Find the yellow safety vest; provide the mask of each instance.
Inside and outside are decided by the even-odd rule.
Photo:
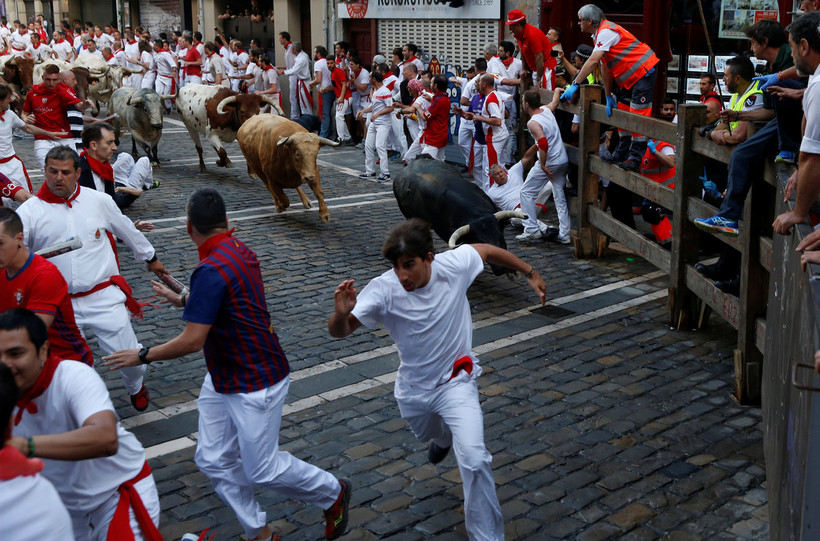
[[[730,109],[739,113],[742,110],[747,99],[756,94],[762,94],[762,91],[758,87],[758,81],[754,81],[740,99],[738,99],[738,93],[732,94],[730,102]],[[740,123],[736,121],[734,122],[730,122],[730,129],[734,131]]]

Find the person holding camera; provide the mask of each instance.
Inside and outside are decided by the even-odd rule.
[[[537,27],[527,23],[525,14],[521,10],[515,9],[510,11],[506,22],[514,36],[521,51],[524,63],[530,72],[535,72],[534,83],[540,88],[548,90],[555,90],[555,70],[557,62],[558,51],[552,51],[553,44],[545,34]]]

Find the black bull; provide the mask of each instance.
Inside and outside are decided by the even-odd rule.
[[[393,191],[402,214],[407,218],[419,218],[428,222],[439,237],[453,247],[455,243],[485,243],[507,249],[503,231],[510,217],[523,217],[522,213],[498,212],[492,201],[479,187],[465,179],[453,166],[423,156],[416,160],[400,175],[393,181]],[[498,275],[513,272],[507,268],[491,265],[494,274]],[[452,238],[457,231],[456,239]]]

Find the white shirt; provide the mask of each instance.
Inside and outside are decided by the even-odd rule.
[[[424,94],[421,94],[414,100],[413,105],[419,105],[423,111],[427,111],[431,103],[431,102],[424,97]],[[424,130],[426,127],[427,121],[423,115],[417,115],[417,120],[415,121],[410,118],[408,119],[408,123],[417,122],[420,130]]]
[[[509,67],[504,66],[503,62],[499,61],[500,73],[498,74],[500,79],[517,79],[520,77],[522,69],[522,61],[515,57]],[[498,85],[496,89],[507,94],[514,95],[518,87],[513,85]]]
[[[293,52],[292,43],[290,43],[285,50],[285,65],[286,69],[292,68],[295,62],[296,56]]]
[[[267,88],[263,88],[264,84],[261,80],[262,80],[263,70],[255,63],[251,62],[248,66],[246,70],[246,75],[253,75],[253,79],[247,79],[246,81],[249,86],[249,93],[255,91],[260,90],[264,90]]]
[[[30,32],[26,32],[26,33],[22,35],[16,30],[10,34],[10,38],[11,46],[13,47],[12,54],[16,54],[19,55],[23,53],[31,43]]]
[[[25,124],[14,111],[10,109],[3,114],[4,119],[0,121],[0,159],[7,158],[15,155],[15,150],[13,146],[13,130],[24,126]],[[11,179],[18,183],[22,182],[26,179]]]
[[[350,74],[353,79],[360,84],[366,85],[365,91],[359,91],[355,84],[350,85],[351,89],[354,94],[359,94],[360,103],[365,102],[369,103],[369,99],[370,87],[369,83],[370,79],[370,74],[366,68],[362,67],[357,77],[352,70]]]
[[[124,49],[120,49],[113,53],[112,57],[114,60],[114,65],[118,65],[124,67],[128,65]]]
[[[487,66],[486,73],[502,76],[506,70],[501,62],[500,57],[496,55],[490,58],[487,62]]]
[[[127,58],[139,58],[140,54],[138,45],[138,41],[135,40],[133,43],[126,42],[124,49],[125,54]],[[143,69],[138,65],[127,61],[127,67],[135,69]]]
[[[592,36],[594,44],[593,52],[600,51],[609,51],[611,47],[620,42],[620,35],[616,32],[610,29],[600,29],[596,38],[594,34]]]
[[[73,40],[73,47],[75,51],[77,51],[81,50],[86,34],[82,34],[80,35],[76,35]]]
[[[148,64],[148,68],[143,68],[149,71],[156,71],[156,65],[154,57],[151,53],[147,51],[143,51],[140,55],[140,61],[145,64]]]
[[[539,112],[532,116],[531,120],[537,121],[541,126],[544,132],[544,137],[546,137],[548,145],[547,157],[546,162],[549,164],[556,164],[567,163],[568,159],[556,120],[551,110],[543,105]]]
[[[99,50],[105,47],[111,47],[114,41],[113,37],[110,35],[105,33],[101,33],[98,37],[95,33],[94,40]]]
[[[122,428],[118,421],[117,425],[118,449],[114,456],[74,461],[65,461],[44,459],[45,467],[42,474],[54,484],[65,506],[70,513],[86,513],[98,507],[116,492],[122,483],[132,479],[141,471],[145,461],[144,449],[134,435]],[[115,412],[105,384],[93,368],[77,361],[63,361],[58,365],[50,385],[34,402],[38,410],[38,414],[23,413],[20,424],[13,427],[13,435],[20,436],[63,433],[80,428],[89,417],[104,411]]]
[[[523,177],[524,167],[522,163],[518,162],[507,171],[508,179],[504,185],[500,185],[494,182],[486,192],[495,205],[500,210],[514,210],[520,206],[521,198],[521,190],[524,181]]]
[[[332,91],[332,85],[331,76],[330,72],[328,68],[326,59],[322,58],[314,62],[314,74],[321,73],[321,81],[319,85],[319,92],[329,87]]]
[[[156,54],[155,61],[158,75],[169,77],[173,76],[173,71],[177,66],[174,58],[170,52],[164,50],[161,52]]]
[[[232,53],[231,60],[237,64],[237,66],[243,66],[249,63],[249,58],[247,52],[242,51],[237,53]],[[231,75],[240,76],[246,74],[246,69],[244,68],[234,67],[232,64],[232,71]]]
[[[5,481],[0,481],[0,516],[4,539],[47,539],[74,540],[72,524],[71,519],[52,483],[39,473],[31,476],[21,476]]]
[[[461,98],[466,99],[469,103],[476,93],[476,80],[484,74],[482,72],[469,80],[462,88]],[[474,121],[465,119],[460,119],[460,126],[464,126],[465,129],[472,130],[474,129]],[[461,107],[465,112],[469,110],[469,106],[461,105]]]
[[[296,57],[293,67],[284,71],[284,74],[288,76],[294,76],[298,80],[306,81],[310,80],[309,56],[302,50]]]
[[[395,390],[396,398],[412,391],[413,387],[430,390],[446,383],[451,377],[454,363],[462,357],[470,356],[475,366],[468,378],[474,379],[482,372],[472,351],[472,322],[466,291],[475,279],[485,268],[479,253],[471,246],[463,245],[454,250],[436,254],[431,266],[430,280],[425,286],[410,292],[405,291],[392,269],[371,281],[360,293],[352,313],[364,325],[372,329],[382,323],[397,344],[400,360]]]
[[[260,85],[260,90],[267,90],[274,86],[276,87],[276,91],[280,93],[279,79],[277,71],[274,67],[274,69],[262,70],[262,75]]]
[[[501,126],[495,126],[485,123],[484,130],[486,137],[493,137],[497,139],[506,138],[509,133],[505,124],[505,108],[504,104],[505,98],[498,92],[492,91],[485,97],[481,113],[482,116],[501,119]]]
[[[155,251],[143,234],[136,229],[130,219],[122,213],[108,194],[82,187],[79,194],[72,202],[72,209],[65,204],[52,204],[35,197],[29,199],[17,209],[24,226],[26,244],[33,252],[72,236],[82,239],[82,248],[50,259],[58,268],[68,284],[69,293],[85,292],[119,273],[115,255],[105,231],[110,231],[125,242],[132,250],[137,261],[146,261],[154,257]]]
[[[373,93],[372,107],[371,122],[377,126],[389,125],[391,123],[390,114],[383,114],[374,120],[373,115],[393,105],[393,100],[391,91],[384,85],[383,85]]]
[[[87,50],[83,50],[78,56],[78,58],[83,56],[86,55],[90,55],[95,56],[99,58],[104,61],[104,59],[101,52],[98,50],[91,52]],[[135,65],[133,65],[142,70],[141,66]]]
[[[818,97],[820,81],[820,65],[814,74],[809,77],[808,85],[803,96],[803,102],[804,116],[806,120],[805,132],[800,147],[800,151],[812,154],[820,154],[820,122],[818,122],[818,115],[820,115],[820,98]]]
[[[65,61],[68,61],[69,57],[73,54],[73,47],[64,39],[60,42],[52,41],[51,46],[52,50],[57,54],[58,59]]]

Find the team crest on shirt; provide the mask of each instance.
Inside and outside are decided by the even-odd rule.
[[[17,290],[14,295],[16,302],[17,306],[18,306],[22,303],[23,299],[23,294],[21,290]]]
[[[42,103],[45,104],[46,104],[46,103],[48,99],[47,97],[42,97],[41,100],[42,98]]]

